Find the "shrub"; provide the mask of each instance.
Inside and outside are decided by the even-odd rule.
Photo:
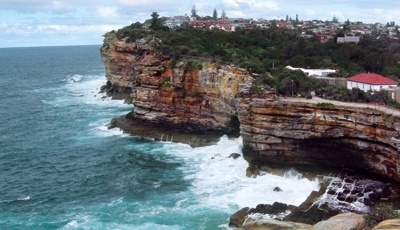
[[[317,107],[326,108],[333,108],[334,106],[335,105],[331,103],[327,103],[323,102],[321,103],[317,103]]]
[[[385,220],[398,218],[399,216],[392,204],[388,203],[379,203],[373,207],[370,214],[368,214],[364,215],[364,219],[366,220],[367,227],[371,228],[372,227]]]
[[[250,92],[253,93],[259,93],[263,92],[263,88],[257,85],[252,85],[250,88]]]

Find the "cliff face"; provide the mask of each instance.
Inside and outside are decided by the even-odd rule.
[[[172,67],[171,59],[156,52],[149,44],[159,42],[154,38],[148,37],[129,44],[117,39],[113,33],[107,33],[101,51],[101,55],[106,67],[106,76],[114,92],[124,92],[135,107],[129,117],[135,120],[186,131],[200,132],[217,131],[234,133],[239,129],[244,142],[243,151],[249,161],[271,164],[292,165],[321,165],[345,167],[367,171],[389,178],[400,181],[400,123],[394,119],[377,110],[345,106],[321,107],[316,100],[298,101],[287,99],[277,99],[273,90],[267,90],[262,93],[251,93],[250,88],[253,78],[244,70],[231,66],[219,66],[209,63],[203,63],[198,67],[186,62],[178,62]]]
[[[154,38],[150,37],[138,40],[133,43],[126,43],[117,39],[114,33],[108,33],[105,38],[103,47],[101,49],[101,56],[106,68],[106,75],[114,92],[129,94],[129,99],[135,107],[130,117],[136,120],[190,132],[218,131],[239,134],[239,126],[234,105],[234,97],[239,93],[239,84],[249,77],[246,71],[232,66],[224,66],[220,67],[215,64],[207,63],[196,65],[191,62],[178,62],[172,67],[171,58],[158,54],[149,44],[159,42]]]
[[[336,166],[365,171],[400,181],[399,124],[395,119],[379,111],[371,109],[337,105],[325,107],[315,100],[299,101],[288,99],[275,100],[261,95],[253,96],[243,98],[238,110],[241,127],[241,133],[244,143],[244,151],[247,155],[249,161],[262,162],[270,164]]]

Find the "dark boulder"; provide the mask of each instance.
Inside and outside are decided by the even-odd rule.
[[[238,158],[241,156],[239,153],[233,153],[231,154],[230,154],[229,158],[237,159]]]

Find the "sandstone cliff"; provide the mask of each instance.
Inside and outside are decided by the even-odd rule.
[[[172,59],[156,52],[149,44],[158,42],[151,36],[132,43],[126,43],[117,39],[114,33],[108,33],[105,38],[103,47],[101,49],[101,55],[106,67],[106,75],[114,92],[129,94],[129,99],[135,107],[131,115],[134,119],[150,123],[190,132],[218,131],[238,134],[238,124],[234,102],[234,97],[239,91],[239,84],[249,75],[243,70],[230,66],[224,66],[220,67],[215,64],[204,63],[200,66],[193,66],[193,62],[184,61],[176,63],[174,67],[170,67]]]
[[[272,89],[264,89],[255,93],[250,90],[253,78],[247,71],[231,66],[220,66],[200,60],[201,65],[193,66],[193,61],[186,60],[173,64],[171,58],[158,53],[153,47],[160,41],[153,37],[144,38],[130,43],[117,39],[113,32],[106,34],[101,52],[102,59],[105,64],[109,90],[115,93],[123,93],[135,107],[128,117],[134,120],[174,129],[178,129],[189,132],[207,132],[239,133],[243,137],[244,145],[243,151],[249,161],[261,163],[289,165],[322,165],[352,168],[369,172],[400,181],[400,132],[400,124],[395,118],[377,110],[337,105],[326,107],[313,100],[301,101],[278,98]]]

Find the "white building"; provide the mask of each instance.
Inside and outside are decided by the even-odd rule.
[[[398,84],[399,83],[389,78],[384,77],[380,75],[372,73],[363,73],[347,78],[347,88],[351,90],[353,88],[358,88],[366,92],[370,90],[375,91],[379,91],[386,88],[397,87]]]
[[[337,43],[358,43],[360,41],[360,37],[358,36],[346,36],[344,37],[337,37]]]
[[[292,70],[300,70],[310,76],[323,77],[327,77],[329,73],[336,73],[336,70],[330,69],[308,69],[298,68],[294,68],[290,66],[288,66],[285,68]]]

